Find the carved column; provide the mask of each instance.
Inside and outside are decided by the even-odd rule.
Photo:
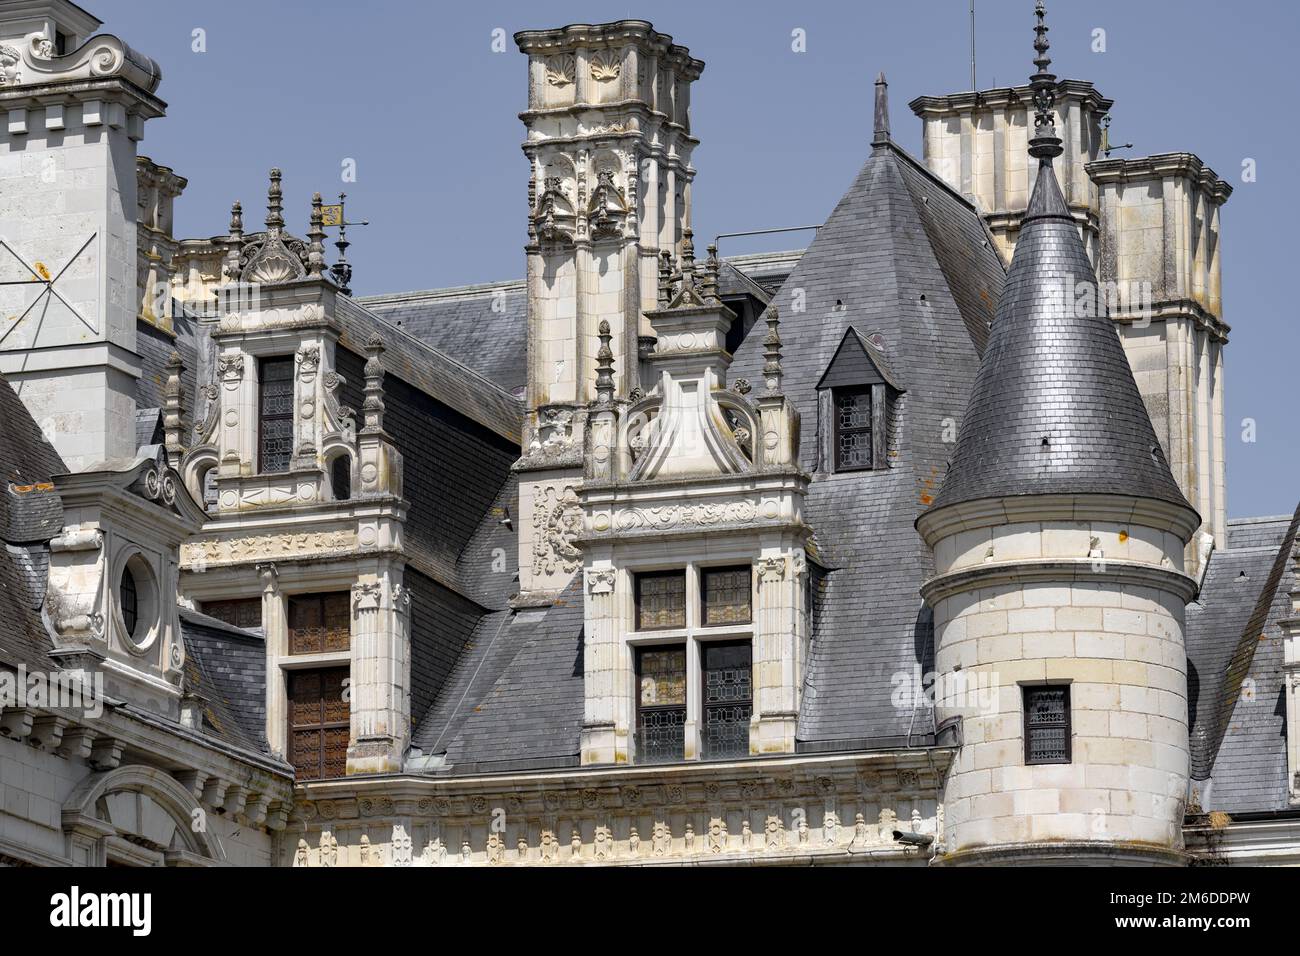
[[[352,590],[351,732],[347,758],[348,774],[395,772],[400,770],[409,735],[410,718],[409,709],[409,595],[402,582],[400,567],[381,567],[376,573],[364,574]]]
[[[266,736],[269,749],[276,754],[287,756],[287,731],[288,709],[286,684],[281,664],[288,652],[288,628],[286,604],[278,582],[278,572],[274,564],[260,564],[256,568],[262,583],[262,618],[266,653]]]
[[[628,655],[620,639],[620,604],[625,600],[630,601],[630,583],[625,581],[620,588],[616,570],[608,561],[587,571],[584,658],[583,668],[585,686],[584,719],[581,734],[581,760],[583,764],[610,764],[629,761],[630,724],[628,692],[632,685]]]
[[[753,651],[754,703],[750,740],[751,753],[794,753],[803,663],[805,624],[803,587],[806,567],[802,549],[796,552],[766,548],[756,567],[757,605]]]

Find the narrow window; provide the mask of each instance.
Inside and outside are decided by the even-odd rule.
[[[138,621],[138,594],[136,580],[129,567],[123,569],[119,591],[120,606],[127,636],[133,639]]]
[[[202,611],[205,615],[236,627],[251,630],[261,629],[262,602],[260,598],[248,598],[203,602]]]
[[[1065,685],[1049,686],[1027,686],[1023,688],[1025,743],[1025,765],[1071,763],[1071,743],[1069,687]]]
[[[345,696],[346,681],[349,675],[348,666],[321,669],[288,671],[289,726],[288,730],[290,758],[298,780],[340,777],[346,773],[346,756],[349,737],[349,705]]]
[[[701,582],[703,605],[703,623],[707,626],[735,624],[747,624],[751,622],[751,571],[749,566],[729,568],[710,568],[701,571]]]
[[[333,460],[331,467],[331,486],[333,499],[341,501],[350,499],[351,458],[345,454],[341,454]]]
[[[752,712],[752,649],[749,641],[709,643],[702,645],[703,661],[703,755],[705,759],[723,759],[749,756],[749,725]]]
[[[286,357],[261,359],[259,366],[259,472],[272,473],[287,471],[291,460],[293,436],[293,358]]]
[[[638,574],[635,578],[637,625],[638,630],[657,630],[686,627],[686,594],[685,573],[681,571],[669,571]]]
[[[203,473],[202,484],[203,507],[208,514],[216,514],[218,509],[218,501],[216,480],[217,476],[217,469],[215,466],[208,469]]]
[[[288,598],[289,654],[309,654],[348,650],[350,646],[350,595],[347,591],[334,593],[295,596]]]
[[[835,458],[836,470],[849,470],[870,469],[873,463],[872,448],[872,427],[871,386],[834,389],[835,443]]]
[[[684,727],[686,716],[686,651],[683,645],[669,647],[637,648],[636,655],[638,689],[637,708],[637,761],[643,763],[660,763],[684,760]]]

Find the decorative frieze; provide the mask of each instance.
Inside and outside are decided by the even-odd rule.
[[[357,549],[357,535],[352,529],[324,532],[281,533],[189,542],[181,546],[181,562],[189,571],[221,565],[246,563],[271,559],[311,558],[346,553]]]

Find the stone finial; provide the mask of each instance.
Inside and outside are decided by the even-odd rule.
[[[668,307],[671,302],[674,290],[673,265],[671,251],[663,250],[660,255],[658,278],[658,308],[663,309]]]
[[[679,260],[679,271],[683,292],[693,292],[695,288],[695,258],[693,238],[693,230],[688,227],[683,230],[682,248]]]
[[[884,72],[882,70],[875,81],[873,146],[879,146],[889,143],[891,139],[890,134],[887,91],[888,87]]]
[[[179,467],[180,460],[185,450],[183,442],[182,387],[181,378],[183,364],[179,351],[173,350],[165,365],[166,378],[163,390],[164,445],[169,463],[173,468]]]
[[[613,401],[615,387],[613,375],[613,355],[610,345],[612,337],[608,321],[602,320],[599,325],[598,334],[600,345],[597,354],[597,371],[595,387],[598,404],[608,404]]]
[[[325,265],[324,244],[325,232],[323,226],[323,204],[321,194],[317,192],[313,195],[309,230],[307,234],[308,240],[308,276],[314,278],[322,278]]]
[[[383,397],[384,368],[381,357],[386,347],[381,337],[377,334],[371,336],[366,345],[367,359],[364,366],[365,383],[362,409],[364,422],[361,434],[382,433],[385,408]]]
[[[1053,110],[1056,92],[1056,77],[1048,69],[1052,63],[1048,53],[1050,46],[1047,35],[1049,29],[1045,22],[1045,8],[1043,0],[1037,0],[1035,11],[1036,18],[1034,47],[1036,52],[1034,60],[1036,71],[1030,78],[1031,94],[1034,106],[1034,132],[1029,141],[1028,153],[1044,163],[1063,153],[1062,142],[1055,130],[1055,116]]]
[[[707,248],[707,256],[699,289],[702,297],[709,305],[717,305],[722,303],[719,294],[719,282],[720,262],[717,255],[718,248],[716,244],[710,243]]]
[[[242,205],[239,201],[235,201],[231,208],[229,231],[226,243],[226,263],[223,270],[227,279],[238,280],[240,271],[240,260],[243,242],[243,230]]]
[[[268,188],[267,215],[265,222],[268,232],[278,235],[283,228],[284,224],[282,209],[282,196],[281,179],[282,173],[279,168],[271,168],[270,173],[270,183]]]
[[[783,376],[781,357],[782,344],[778,333],[779,317],[777,307],[771,307],[768,311],[767,322],[768,330],[763,344],[765,357],[764,374],[766,384],[769,392],[780,392]]]

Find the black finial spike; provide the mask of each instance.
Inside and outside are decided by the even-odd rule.
[[[875,83],[874,120],[873,146],[883,145],[890,142],[890,136],[887,85],[884,72],[880,71]]]
[[[1034,132],[1029,141],[1028,153],[1046,164],[1063,152],[1061,139],[1056,135],[1054,107],[1056,92],[1056,77],[1048,69],[1052,63],[1048,53],[1050,46],[1047,35],[1049,29],[1045,22],[1045,6],[1043,0],[1037,0],[1035,11],[1036,18],[1034,47],[1036,55],[1033,61],[1037,70],[1030,78],[1031,93],[1034,107]]]

